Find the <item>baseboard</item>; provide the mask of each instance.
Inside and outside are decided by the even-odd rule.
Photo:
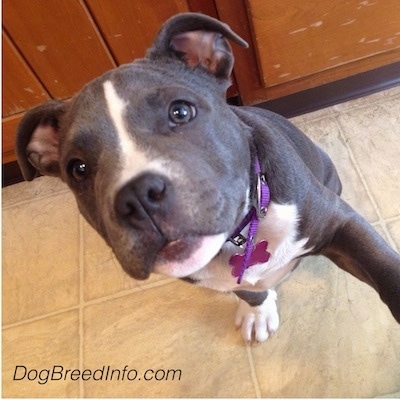
[[[288,118],[313,111],[364,96],[396,86],[400,84],[400,62],[383,67],[311,89],[278,99],[259,104],[258,103],[257,107],[265,108],[278,113]],[[23,180],[22,175],[17,162],[3,164],[3,172],[2,187],[17,183]],[[230,104],[239,104],[238,98],[229,99]]]
[[[16,161],[8,163],[2,165],[2,187],[8,186],[14,184],[21,182],[23,179],[21,171],[17,162]]]
[[[258,104],[257,107],[268,109],[289,118],[324,108],[368,95],[396,86],[400,85],[400,62],[385,66],[347,78],[323,85],[274,100]]]

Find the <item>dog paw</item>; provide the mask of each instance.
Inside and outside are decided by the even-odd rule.
[[[240,328],[243,339],[248,343],[252,342],[253,338],[257,342],[261,343],[267,340],[270,336],[276,332],[279,326],[279,316],[276,303],[277,295],[274,290],[269,290],[267,298],[265,300],[261,305],[253,307],[244,301],[240,300],[238,309],[236,315],[235,324],[238,330]]]

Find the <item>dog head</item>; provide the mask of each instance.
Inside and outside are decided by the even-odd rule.
[[[18,128],[16,146],[19,164],[26,180],[32,180],[39,174],[57,176],[67,183],[75,195],[81,213],[113,249],[123,268],[136,279],[146,279],[153,272],[176,277],[184,277],[204,267],[218,252],[247,210],[250,181],[250,133],[226,104],[225,95],[233,65],[233,56],[227,38],[243,46],[248,45],[224,24],[202,14],[186,13],[172,18],[163,25],[146,57],[110,71],[89,83],[69,102],[50,101],[33,109],[26,114]]]

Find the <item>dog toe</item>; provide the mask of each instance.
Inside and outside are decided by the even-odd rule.
[[[240,301],[236,316],[235,323],[236,327],[241,329],[242,338],[247,342],[252,342],[254,340],[259,343],[265,342],[270,336],[276,332],[279,326],[279,317],[276,304],[276,293],[271,290],[271,296],[268,296],[264,302],[261,305],[253,307],[244,301]]]

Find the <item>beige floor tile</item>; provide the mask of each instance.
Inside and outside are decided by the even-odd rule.
[[[378,220],[378,216],[369,198],[360,176],[353,161],[350,153],[340,134],[338,123],[334,117],[330,116],[321,119],[305,123],[299,118],[295,124],[325,151],[329,154],[336,167],[343,185],[342,198],[352,206],[368,220],[372,223]]]
[[[61,374],[54,374],[54,380],[48,379],[46,383],[47,372],[39,372],[48,369],[52,371],[54,366],[59,366],[53,371],[59,371],[61,366],[64,370],[79,368],[79,348],[78,311],[70,311],[58,315],[4,330],[3,332],[2,351],[3,362],[2,367],[2,397],[21,397],[30,398],[39,397],[43,398],[70,397],[79,397],[79,382],[70,380],[56,380]]]
[[[105,365],[121,369],[126,365],[137,370],[142,379],[131,382],[127,380],[102,382],[89,381],[85,383],[85,396],[96,397],[254,397],[256,393],[253,386],[246,348],[243,344],[239,334],[233,327],[234,312],[236,307],[236,302],[232,297],[204,289],[197,288],[183,283],[177,282],[154,289],[150,289],[121,298],[85,308],[84,316],[84,350],[85,368],[96,369]],[[147,369],[157,370],[180,369],[182,373],[180,380],[158,381],[144,381],[143,375]]]
[[[76,305],[79,301],[79,243],[78,214],[74,199],[70,193],[64,193],[8,208],[3,211],[3,250],[2,254],[3,312],[3,324],[9,324]]]
[[[398,200],[400,191],[400,170],[399,166],[400,154],[399,140],[400,136],[400,126],[397,120],[399,111],[395,109],[390,110],[379,104],[353,110],[338,117],[344,134],[371,192],[383,217],[390,218],[400,214],[400,204]]]
[[[278,332],[265,344],[259,347],[253,348],[255,368],[263,397],[369,397],[398,391],[400,387],[400,327],[372,289],[339,269],[321,256],[305,260],[290,278],[279,289],[280,306],[282,323]]]
[[[143,287],[156,281],[164,280],[165,278],[161,276],[153,274],[147,281],[138,281],[131,278],[122,269],[111,249],[105,243],[98,233],[85,222],[83,223],[84,247],[84,296],[85,300],[91,300],[108,295],[135,288]]]
[[[69,190],[66,184],[61,181],[60,179],[42,176],[33,180],[32,182],[22,182],[2,189],[2,197],[3,207],[7,207],[22,202],[29,201],[34,198],[35,199],[52,195],[57,193],[64,192]]]

